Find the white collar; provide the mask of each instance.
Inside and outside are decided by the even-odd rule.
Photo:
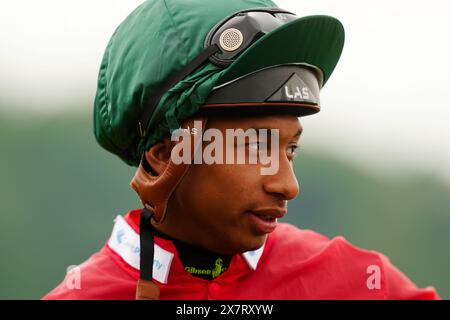
[[[138,270],[140,269],[140,240],[139,235],[126,221],[123,217],[119,215],[115,219],[114,227],[110,238],[107,245],[124,260],[130,266]],[[167,281],[171,265],[174,255],[175,254],[162,248],[155,243],[154,248],[153,278],[161,283],[167,284]],[[256,270],[259,261],[262,255],[264,248],[264,244],[262,247],[256,250],[242,253],[244,259],[252,270]]]

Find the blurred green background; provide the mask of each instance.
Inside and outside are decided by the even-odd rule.
[[[90,115],[61,115],[25,122],[0,119],[0,256],[0,299],[38,299],[62,281],[68,266],[78,264],[86,259],[103,245],[111,232],[114,217],[139,206],[138,198],[129,186],[134,170],[100,148],[94,139]],[[420,287],[434,285],[443,298],[450,298],[450,256],[447,251],[450,240],[450,188],[430,176],[414,172],[406,178],[389,178],[385,175],[371,174],[328,154],[312,152],[309,148],[304,148],[294,163],[302,190],[301,195],[289,204],[289,213],[284,220],[306,229],[312,229],[331,237],[341,234],[357,246],[382,252]]]

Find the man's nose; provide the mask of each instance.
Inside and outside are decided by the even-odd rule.
[[[277,194],[285,200],[291,200],[295,198],[298,194],[300,192],[300,188],[296,177],[293,168],[292,162],[285,157],[280,157],[278,171],[272,175],[268,175],[264,177],[264,190],[269,193],[273,194]]]

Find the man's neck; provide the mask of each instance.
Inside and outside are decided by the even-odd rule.
[[[226,255],[215,253],[196,245],[188,243],[184,241],[176,239],[153,227],[154,235],[157,237],[165,239],[173,242],[177,250],[178,255],[186,271],[196,277],[208,280],[212,280],[227,270],[232,259],[232,255]]]

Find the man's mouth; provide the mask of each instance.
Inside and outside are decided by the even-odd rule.
[[[266,221],[276,221],[277,218],[270,215],[266,215],[254,214],[257,216],[262,219]]]
[[[286,209],[282,208],[266,208],[268,209],[263,209],[251,210],[250,212],[265,219],[278,219],[283,218],[287,211]]]
[[[249,211],[251,219],[250,220],[253,227],[255,231],[259,233],[264,234],[270,233],[274,231],[277,225],[277,219],[282,217],[286,214],[286,210],[277,208],[275,209],[262,209],[253,211]]]

